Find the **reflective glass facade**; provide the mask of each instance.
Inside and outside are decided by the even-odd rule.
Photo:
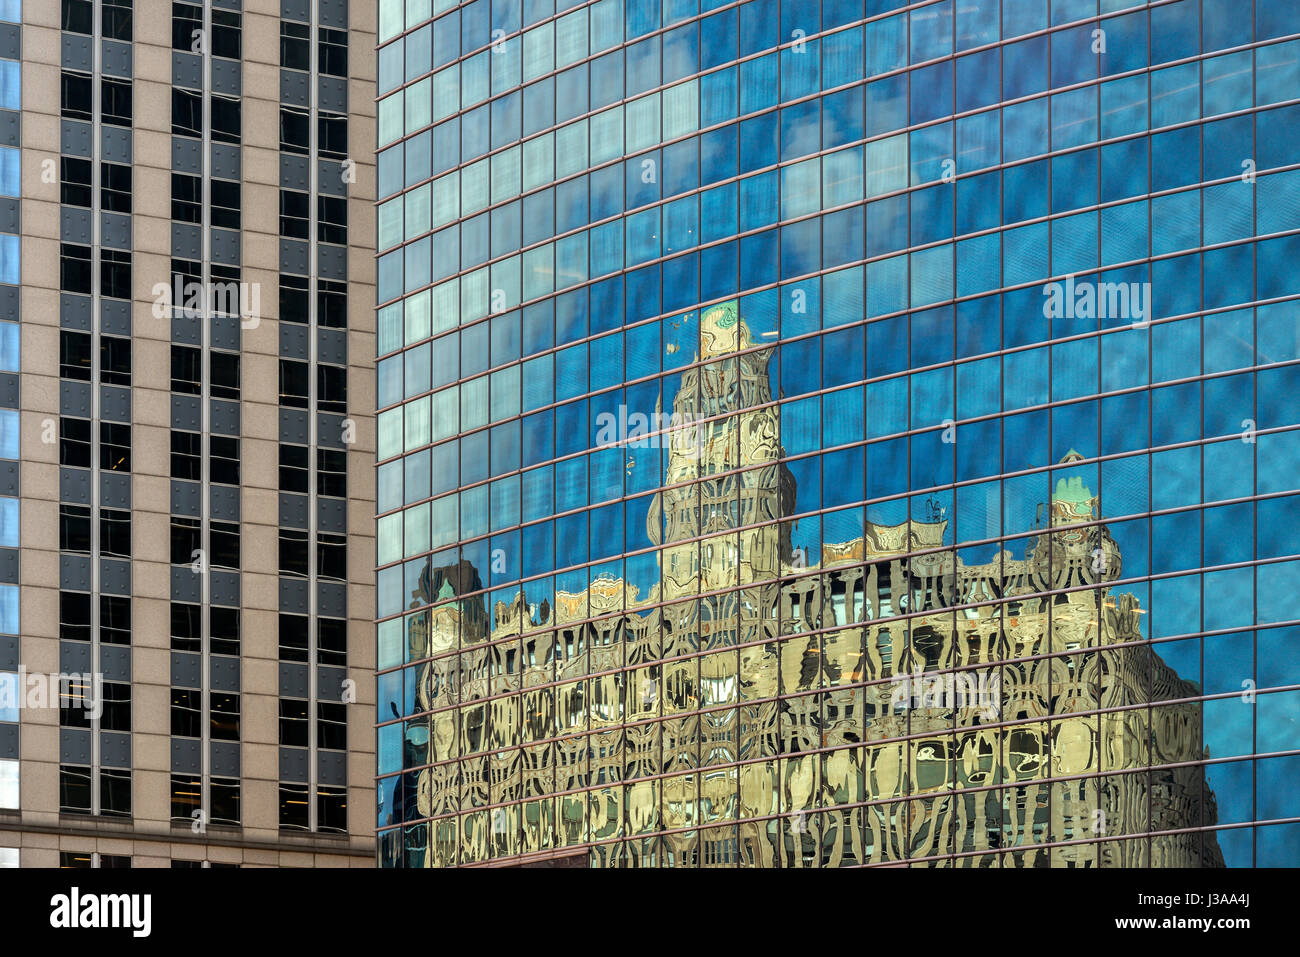
[[[0,3],[0,285],[0,382],[0,565],[4,566],[0,574],[0,811],[19,808],[21,772],[19,757],[19,676],[17,667],[21,649],[21,625],[19,584],[21,515],[17,461],[20,457],[19,374],[21,367],[18,284],[21,276],[20,227],[21,172],[19,159],[21,143],[21,76],[19,71],[21,48],[21,3],[17,0]],[[16,866],[17,848],[0,847],[0,867]]]
[[[1290,0],[945,0],[907,5],[887,0],[605,0],[558,9],[552,0],[380,0],[378,67],[378,815],[380,864],[405,867],[537,863],[565,866],[1260,866],[1293,863],[1300,854],[1300,601],[1300,273],[1300,9]]]

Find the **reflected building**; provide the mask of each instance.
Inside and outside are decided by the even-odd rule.
[[[666,482],[649,507],[643,544],[656,546],[660,577],[647,590],[619,577],[596,577],[587,587],[534,601],[525,587],[487,612],[483,571],[464,561],[423,571],[413,592],[406,631],[415,717],[404,720],[404,767],[386,823],[426,822],[389,831],[382,852],[388,865],[836,867],[887,863],[975,867],[1224,866],[1214,834],[1215,799],[1204,778],[1199,687],[1178,677],[1140,633],[1140,602],[1107,586],[1121,577],[1123,556],[1069,455],[1022,558],[1002,548],[986,562],[968,565],[953,548],[951,525],[935,502],[926,521],[865,525],[862,536],[823,545],[815,557],[792,547],[789,522],[798,492],[779,440],[768,369],[774,350],[756,343],[734,300],[706,310],[699,320],[699,364],[683,375],[664,431],[627,436],[619,448],[627,457],[664,451]]]

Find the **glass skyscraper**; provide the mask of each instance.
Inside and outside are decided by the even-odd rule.
[[[378,37],[377,374],[378,856],[384,866],[1269,866],[1300,860],[1300,282],[1300,7],[1291,0],[938,0],[598,0],[380,0]]]

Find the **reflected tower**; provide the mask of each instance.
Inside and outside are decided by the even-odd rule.
[[[665,448],[663,489],[652,498],[646,525],[661,575],[646,593],[622,578],[597,577],[579,591],[556,590],[553,618],[519,592],[486,615],[480,571],[467,561],[422,571],[412,592],[413,606],[434,603],[408,620],[409,657],[421,660],[415,710],[432,712],[407,721],[408,762],[428,765],[405,778],[393,810],[433,821],[406,847],[407,863],[450,865],[483,862],[658,866],[723,865],[825,867],[916,861],[931,866],[1222,866],[1214,834],[1189,830],[1216,821],[1215,802],[1201,771],[1200,706],[1181,703],[1199,690],[1176,675],[1141,636],[1137,598],[1110,585],[1121,577],[1122,555],[1070,453],[1022,558],[1004,549],[980,564],[962,561],[941,507],[922,521],[865,525],[861,537],[824,544],[816,557],[792,547],[788,516],[798,513],[796,482],[782,460],[768,367],[773,350],[753,347],[748,325],[732,301],[701,316],[698,365],[684,374],[656,443],[634,435],[628,449]]]

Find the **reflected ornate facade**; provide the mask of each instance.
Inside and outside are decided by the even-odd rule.
[[[408,684],[402,773],[379,824],[406,824],[380,835],[382,862],[404,866],[518,865],[831,867],[882,864],[980,867],[1223,866],[1215,835],[1216,807],[1203,772],[1199,690],[1168,667],[1141,634],[1137,598],[1108,587],[1121,576],[1123,553],[1099,513],[1099,500],[1065,459],[1041,521],[1019,557],[1003,546],[968,564],[938,503],[923,521],[863,526],[862,534],[809,555],[792,545],[791,522],[799,489],[786,466],[768,368],[774,348],[757,343],[734,301],[699,316],[699,354],[672,400],[675,424],[664,436],[627,438],[627,456],[665,454],[666,485],[654,498],[641,548],[656,547],[660,578],[647,586],[619,577],[594,577],[586,588],[537,599],[525,586],[506,601],[485,590],[490,571],[466,562],[427,568],[411,595],[405,631]]]

